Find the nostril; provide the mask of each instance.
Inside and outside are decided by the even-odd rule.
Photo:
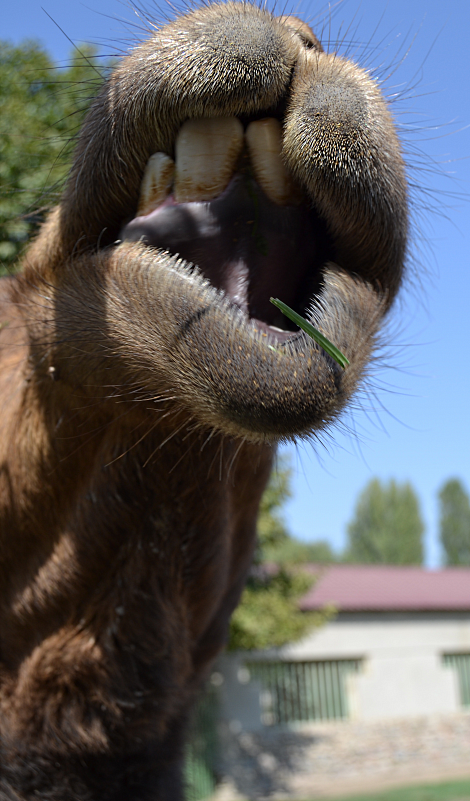
[[[315,43],[301,35],[300,36],[300,37],[306,49],[314,49],[315,47]]]
[[[323,52],[323,48],[320,42],[308,25],[296,17],[290,16],[282,16],[280,19],[286,26],[292,29],[301,41],[306,49],[314,49],[320,52]]]

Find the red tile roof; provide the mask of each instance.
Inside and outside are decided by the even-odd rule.
[[[312,588],[302,599],[300,605],[303,610],[316,610],[322,608],[327,604],[332,604],[340,611],[440,611],[451,610],[470,611],[470,568],[449,568],[437,571],[432,571],[416,567],[345,565],[322,566],[318,565],[309,565],[307,569],[319,577]]]

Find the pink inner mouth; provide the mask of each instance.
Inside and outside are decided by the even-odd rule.
[[[193,202],[177,204],[172,196],[150,214],[135,218],[122,228],[119,239],[129,241],[142,241],[147,245],[169,251],[196,265],[213,286],[224,291],[229,298],[246,313],[257,329],[281,341],[290,338],[297,328],[268,301],[271,296],[279,298],[302,314],[320,288],[322,267],[332,254],[324,224],[308,206],[279,206],[268,199],[253,179],[246,175],[236,174],[220,197],[207,202]],[[273,331],[273,326],[284,331]]]

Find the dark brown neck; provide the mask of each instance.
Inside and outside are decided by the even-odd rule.
[[[7,740],[34,743],[47,767],[45,777],[53,776],[53,764],[62,764],[61,771],[81,776],[73,752],[86,754],[84,764],[103,750],[103,783],[118,771],[124,778],[140,759],[144,776],[147,750],[164,754],[168,737],[173,755],[192,697],[226,639],[229,617],[240,595],[254,545],[258,506],[271,466],[272,448],[244,443],[200,429],[194,430],[190,418],[152,401],[137,401],[112,392],[98,393],[90,386],[80,394],[49,367],[47,346],[42,356],[24,342],[24,327],[12,325],[3,331],[3,354],[10,359],[9,402],[2,420],[3,463],[15,444],[17,457],[1,475],[0,540],[2,555],[1,640],[3,671],[11,691],[4,712]],[[59,756],[53,730],[59,731],[65,718],[70,729],[66,763]],[[42,718],[42,688],[48,685],[49,731],[35,722]],[[176,770],[174,762],[153,771],[162,783]],[[131,729],[136,754],[124,758]],[[11,321],[18,311],[4,307]],[[172,719],[172,734],[165,728]]]

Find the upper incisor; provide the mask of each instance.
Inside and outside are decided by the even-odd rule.
[[[227,186],[234,172],[237,160],[242,150],[244,137],[242,124],[235,116],[225,118],[195,119],[185,122],[178,133],[175,146],[176,156],[175,188],[174,193],[176,202],[189,202],[195,200],[211,200],[218,196]]]
[[[251,162],[256,179],[267,196],[274,202],[280,205],[297,205],[302,201],[302,195],[300,189],[295,183],[283,162],[281,157],[282,145],[282,130],[280,122],[274,118],[264,118],[250,123],[246,131],[246,138]]]

